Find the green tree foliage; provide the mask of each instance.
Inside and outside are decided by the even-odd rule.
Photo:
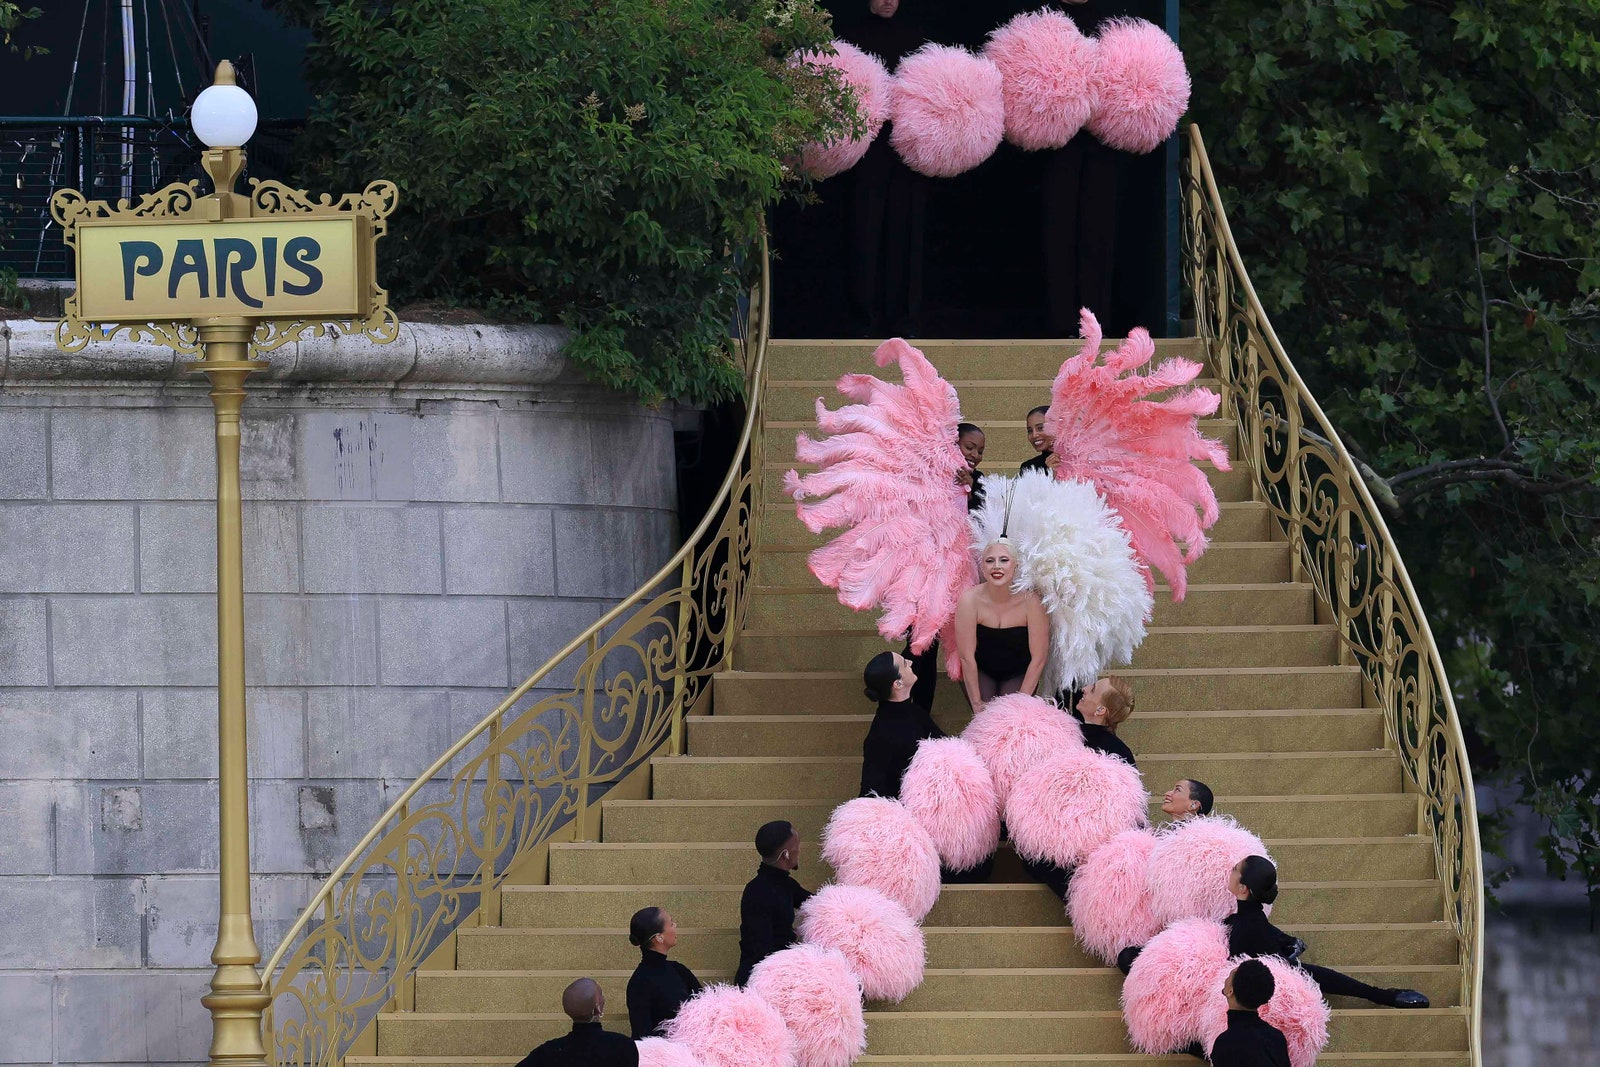
[[[1544,851],[1552,872],[1577,874],[1600,903],[1600,681],[1595,677],[1600,621],[1600,149],[1600,0],[1326,0],[1267,5],[1241,0],[1195,0],[1185,5],[1184,44],[1197,87],[1194,105],[1255,284],[1287,347],[1346,440],[1369,462],[1450,669],[1481,771],[1514,784],[1548,822]]]
[[[710,399],[731,395],[742,383],[725,344],[738,293],[750,282],[765,210],[796,178],[787,163],[807,140],[847,127],[855,115],[834,79],[786,60],[797,49],[822,47],[832,37],[828,17],[808,0],[399,0],[286,0],[280,6],[315,33],[306,65],[319,101],[308,135],[308,178],[341,188],[383,176],[399,185],[403,202],[387,240],[385,277],[400,300],[422,296],[483,304],[566,324],[576,331],[568,353],[595,379],[653,401],[665,397]]]
[[[43,13],[37,6],[23,7],[12,0],[0,0],[0,45],[12,53],[20,53],[26,59],[36,55],[48,55],[48,49],[32,45],[23,46],[14,42],[14,35],[23,22],[37,18]]]

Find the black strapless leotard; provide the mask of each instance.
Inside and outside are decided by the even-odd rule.
[[[995,679],[1007,679],[1025,675],[1031,660],[1027,625],[998,628],[977,624],[976,631],[975,663],[979,671]]]

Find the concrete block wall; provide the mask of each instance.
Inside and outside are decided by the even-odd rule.
[[[253,884],[258,941],[268,954],[319,881],[418,772],[575,634],[653,573],[677,547],[671,411],[649,410],[581,382],[562,360],[556,329],[407,326],[394,346],[328,338],[285,347],[253,385],[242,428]],[[166,350],[111,341],[72,357],[55,351],[52,323],[14,322],[0,326],[0,820],[0,1064],[203,1063],[210,1021],[200,1003],[215,929],[217,841],[212,417],[204,389]],[[569,664],[549,684],[570,680]]]

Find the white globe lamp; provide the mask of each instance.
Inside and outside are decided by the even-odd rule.
[[[256,106],[250,94],[237,85],[231,63],[224,61],[219,64],[214,84],[202,91],[194,101],[191,111],[191,126],[196,136],[209,148],[238,148],[243,146],[255,132],[258,118]]]

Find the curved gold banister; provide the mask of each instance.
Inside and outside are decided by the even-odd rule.
[[[1258,496],[1273,509],[1288,536],[1298,577],[1312,583],[1341,633],[1341,661],[1361,668],[1381,708],[1408,778],[1421,795],[1424,824],[1433,836],[1438,872],[1446,893],[1447,915],[1459,938],[1463,973],[1461,1001],[1468,1014],[1470,1063],[1482,1063],[1483,881],[1473,780],[1457,713],[1438,649],[1400,554],[1354,461],[1284,351],[1248,277],[1228,222],[1199,128],[1190,125],[1185,172],[1185,266],[1195,310],[1197,335],[1205,342],[1224,387],[1226,412],[1238,417],[1241,455],[1251,464]]]
[[[565,826],[584,833],[593,788],[614,784],[663,745],[681,753],[683,718],[727,659],[743,613],[762,506],[760,405],[770,320],[770,268],[763,239],[759,281],[741,318],[739,342],[746,378],[747,412],[735,458],[708,513],[674,556],[651,579],[561,649],[411,783],[324,882],[263,969],[263,990],[272,996],[267,1024],[274,1063],[331,1067],[383,1007],[402,1005],[411,975],[431,952],[519,866],[539,859],[538,850]],[[580,649],[587,653],[569,688],[519,709],[531,690]]]

